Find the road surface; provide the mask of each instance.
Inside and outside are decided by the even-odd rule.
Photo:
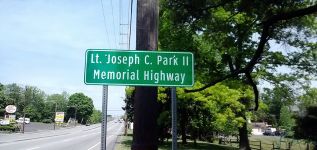
[[[0,149],[7,150],[100,150],[100,146],[101,132],[100,124],[95,125],[87,126],[78,126],[73,128],[63,129],[52,131],[50,130],[33,133],[27,133],[23,134],[19,133],[13,134],[0,134]],[[116,140],[118,135],[122,133],[123,127],[123,123],[116,123],[113,121],[108,122],[107,137],[107,150],[113,150],[115,145]]]

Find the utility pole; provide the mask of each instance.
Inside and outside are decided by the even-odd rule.
[[[23,109],[23,118],[22,131],[23,135],[24,134],[25,128],[25,113]]]
[[[134,116],[133,139],[132,150],[158,150],[158,132],[157,121],[159,105],[157,101],[157,87],[136,87],[135,99],[134,104]],[[137,0],[137,13],[136,36],[136,50],[157,50],[158,38],[158,0]]]
[[[57,103],[55,103],[55,107],[54,120],[54,131],[56,128],[56,115],[57,107]]]
[[[77,115],[76,117],[77,113],[77,104],[75,107],[75,125],[76,127],[77,119]]]

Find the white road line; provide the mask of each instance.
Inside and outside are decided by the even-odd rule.
[[[31,148],[25,150],[30,150],[39,149],[41,147],[35,147]]]
[[[88,149],[89,150],[91,150],[99,144],[101,143],[99,141],[98,143]]]

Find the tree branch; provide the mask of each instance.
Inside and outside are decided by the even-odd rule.
[[[225,76],[221,78],[219,78],[202,87],[197,89],[189,90],[185,89],[185,92],[196,92],[201,91],[207,89],[207,88],[212,86],[218,83],[219,82],[223,81],[229,78],[235,77],[236,76],[240,73],[242,72],[237,71],[233,73]]]
[[[235,69],[234,70],[232,59],[230,55],[229,54],[228,63],[230,70],[231,73],[234,73]]]
[[[280,13],[273,15],[267,19],[267,20],[262,23],[267,24],[271,25],[278,22],[279,21],[285,20],[289,20],[294,18],[303,16],[315,13],[317,12],[317,4],[306,8],[305,8],[293,11],[288,12]]]
[[[312,6],[305,8],[293,11],[282,13],[276,14],[271,16],[266,20],[262,22],[263,29],[262,27],[262,29],[260,41],[258,45],[257,49],[249,63],[248,63],[244,69],[238,70],[223,77],[211,82],[203,87],[197,89],[191,90],[185,90],[185,92],[196,92],[201,91],[207,88],[216,84],[217,83],[236,76],[241,73],[246,73],[246,76],[252,72],[254,67],[261,59],[261,57],[264,51],[264,47],[267,42],[269,39],[270,30],[273,25],[278,22],[283,20],[287,20],[299,17],[317,12],[317,4]],[[256,85],[253,81],[252,78],[249,78],[250,81],[256,96],[256,101],[258,101],[258,91],[256,87]],[[255,109],[259,108],[258,107],[258,104],[257,103]]]
[[[266,20],[262,22],[263,27],[259,44],[257,49],[251,60],[247,65],[244,70],[248,70],[250,72],[252,72],[254,66],[259,62],[264,51],[264,47],[269,38],[269,31],[272,26],[273,25],[279,21],[292,19],[298,17],[299,17],[317,12],[317,4],[306,8],[305,8],[293,11],[282,13],[277,14],[273,15]]]
[[[258,45],[258,47],[255,53],[249,63],[246,65],[245,70],[249,71],[247,72],[252,72],[253,68],[255,65],[256,64],[257,64],[261,57],[264,51],[264,47],[269,38],[269,32],[270,26],[268,24],[264,24],[261,35],[260,41]]]
[[[259,96],[259,92],[257,88],[257,86],[253,80],[250,73],[248,72],[246,72],[245,75],[247,79],[248,83],[248,84],[252,86],[255,97],[254,102],[255,100],[255,106],[254,110],[256,111],[258,109],[259,103],[258,105]]]

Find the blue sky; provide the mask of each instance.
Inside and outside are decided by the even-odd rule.
[[[119,45],[119,42],[126,42],[126,37],[120,37],[120,33],[127,33],[127,26],[120,26],[120,23],[126,24],[128,20],[128,12],[129,0],[103,0],[105,18],[104,22],[101,0],[80,1],[70,0],[66,1],[46,0],[18,0],[14,1],[8,0],[4,0],[0,2],[0,68],[0,83],[6,84],[15,83],[22,85],[29,85],[38,87],[48,94],[59,93],[65,91],[71,94],[78,92],[82,92],[93,99],[96,108],[101,109],[102,86],[85,85],[83,81],[85,54],[85,50],[94,48],[113,49],[127,49],[127,45]],[[124,86],[109,86],[109,97],[108,110],[120,110],[123,105],[124,90]],[[131,49],[135,49],[135,4],[134,2],[133,16]],[[110,111],[107,113],[116,115],[124,113],[122,111]],[[121,8],[119,7],[121,2]]]
[[[71,94],[78,92],[82,92],[93,99],[95,107],[101,110],[102,86],[84,85],[84,66],[85,50],[94,48],[103,49],[127,49],[127,45],[119,45],[120,42],[127,42],[127,38],[119,35],[128,32],[128,26],[120,26],[120,24],[128,24],[129,0],[103,0],[105,20],[103,14],[101,0],[80,1],[70,0],[65,1],[53,0],[1,0],[0,5],[0,83],[7,84],[12,83],[16,83],[22,86],[29,85],[38,87],[48,94],[59,93],[65,91]],[[123,105],[124,90],[124,86],[109,86],[109,97],[108,110],[120,110]],[[136,1],[134,1],[132,23],[131,49],[135,49],[135,27]],[[107,113],[115,115],[123,114],[123,111],[110,111]],[[317,87],[316,81],[314,81],[312,86]]]

